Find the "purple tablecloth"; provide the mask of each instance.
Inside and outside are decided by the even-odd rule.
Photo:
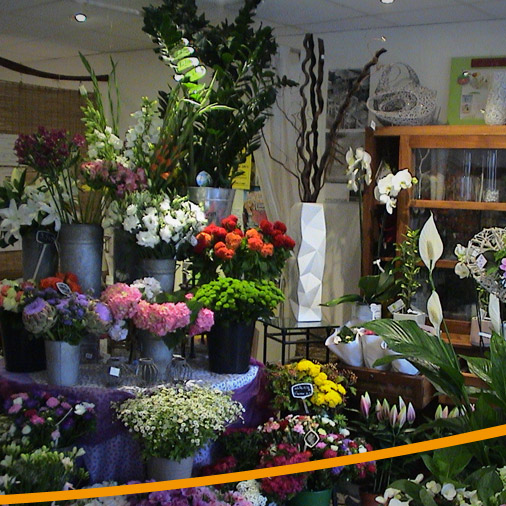
[[[89,472],[92,483],[107,481],[115,481],[119,483],[125,483],[131,480],[144,480],[144,467],[141,457],[139,445],[124,426],[114,419],[111,402],[120,402],[133,395],[126,392],[114,389],[86,387],[65,387],[41,384],[34,382],[28,374],[13,373],[7,372],[1,362],[0,367],[0,394],[4,399],[15,392],[25,392],[44,391],[54,395],[61,394],[74,399],[94,403],[97,414],[97,427],[95,432],[83,438],[80,444],[86,452],[84,462]],[[263,388],[264,370],[262,364],[252,359],[252,364],[261,366],[254,380],[248,384],[234,391],[233,398],[241,403],[245,409],[244,418],[244,425],[250,427],[255,426],[263,422],[267,416],[267,412],[263,403]]]

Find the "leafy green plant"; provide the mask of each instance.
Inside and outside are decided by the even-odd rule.
[[[209,101],[229,108],[213,111],[193,124],[193,150],[183,162],[188,185],[195,185],[195,175],[202,170],[209,173],[212,181],[211,186],[230,187],[235,177],[240,173],[238,165],[260,146],[260,132],[269,116],[269,110],[275,101],[277,89],[290,83],[287,79],[276,76],[272,63],[277,47],[271,28],[263,25],[255,26],[254,12],[261,0],[246,0],[232,24],[227,21],[214,25],[207,20],[204,14],[198,15],[195,0],[164,0],[161,6],[144,8],[144,29],[159,46],[155,49],[163,58],[163,50],[171,50],[172,46],[183,38],[188,39],[195,50],[194,54],[211,73],[216,84],[210,92]],[[160,91],[162,109],[166,109],[171,92]]]
[[[408,228],[402,242],[396,245],[397,254],[393,261],[396,265],[394,272],[398,275],[397,280],[399,291],[399,296],[404,304],[404,312],[411,307],[411,302],[412,298],[421,284],[416,277],[420,271],[420,267],[419,263],[421,260],[418,248],[418,244],[420,233],[419,229],[412,229]]]

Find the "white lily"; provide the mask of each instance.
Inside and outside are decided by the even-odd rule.
[[[442,308],[439,296],[437,292],[433,291],[427,302],[427,311],[429,319],[434,327],[438,336],[440,333],[440,327],[443,320],[443,315]]]
[[[419,253],[422,260],[429,270],[431,273],[437,261],[443,255],[443,244],[434,221],[434,218],[431,212],[431,215],[421,230],[419,242]]]

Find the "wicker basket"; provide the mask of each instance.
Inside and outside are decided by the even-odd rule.
[[[385,125],[425,125],[433,122],[436,109],[436,92],[420,85],[419,77],[409,65],[402,63],[398,63],[386,66],[382,73],[374,94],[367,100],[367,108]],[[398,75],[393,75],[395,70]]]

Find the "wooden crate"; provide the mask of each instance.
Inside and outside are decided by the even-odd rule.
[[[431,383],[423,375],[408,375],[395,372],[377,370],[360,367],[345,366],[345,368],[353,372],[358,378],[356,386],[359,395],[367,391],[372,397],[376,397],[380,399],[386,398],[395,403],[400,395],[406,403],[411,402],[416,409],[422,409],[428,405],[433,398],[435,390]]]

